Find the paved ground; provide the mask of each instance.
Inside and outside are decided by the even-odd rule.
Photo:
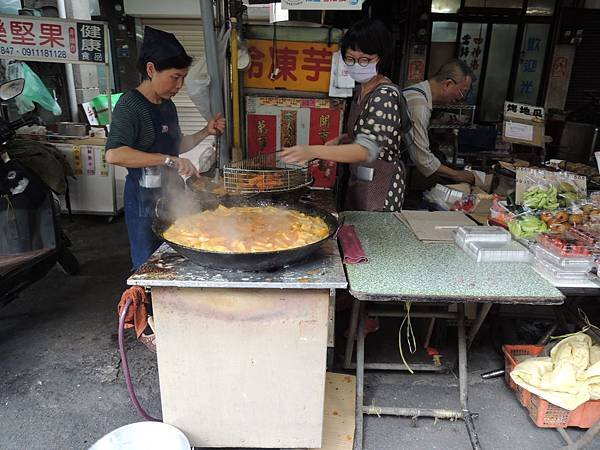
[[[120,426],[141,420],[128,399],[117,350],[116,329],[116,304],[124,288],[129,266],[126,232],[122,218],[111,224],[100,218],[79,216],[66,228],[74,243],[74,250],[82,265],[82,274],[72,278],[56,267],[47,277],[25,291],[19,299],[0,312],[0,449],[84,449],[106,433]],[[479,373],[501,366],[501,360],[492,349],[484,332],[470,359],[470,398],[472,410],[481,414],[476,422],[483,449],[556,449],[563,444],[556,431],[536,428],[500,378],[484,381],[479,377]],[[369,417],[366,422],[365,450],[426,449],[469,449],[468,438],[463,423],[421,419],[415,428],[407,419]],[[435,404],[441,407],[456,407],[458,402],[457,379],[452,375],[415,375],[374,373],[367,376],[367,401],[372,398],[383,405],[425,407]],[[158,377],[154,355],[129,337],[127,346],[139,398],[151,414],[160,415]],[[394,331],[382,329],[378,341],[394,346]],[[344,314],[340,314],[338,324],[344,327]],[[569,429],[574,438],[579,432]]]

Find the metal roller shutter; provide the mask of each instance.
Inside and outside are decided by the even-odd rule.
[[[195,63],[204,52],[203,32],[201,19],[173,18],[142,18],[143,26],[148,26],[168,32],[173,33],[185,48],[189,55],[193,57]],[[206,120],[199,112],[187,94],[185,84],[183,88],[173,99],[177,109],[181,128],[183,134],[190,134],[200,130],[206,125]]]

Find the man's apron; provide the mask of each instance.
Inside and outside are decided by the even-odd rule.
[[[394,161],[390,162],[377,159],[371,162],[365,162],[350,164],[349,169],[350,173],[344,205],[344,210],[375,211],[382,211],[387,210],[385,203],[389,193],[393,192],[393,197],[403,198],[403,183],[405,176],[405,167],[399,157]],[[356,139],[354,129],[362,111],[369,100],[371,94],[381,85],[391,85],[392,81],[382,76],[378,83],[374,86],[372,91],[364,94],[360,102],[358,101],[359,93],[355,95],[352,101],[346,125],[346,133],[351,143]],[[395,175],[402,173],[402,183],[398,183]],[[396,188],[393,187],[396,181]]]
[[[129,240],[133,271],[137,270],[154,252],[161,245],[162,240],[157,237],[152,230],[152,223],[155,216],[156,203],[162,194],[164,186],[172,180],[177,174],[165,167],[158,166],[153,168],[158,178],[148,177],[144,180],[144,169],[129,169],[129,173],[126,178],[124,193],[124,208]],[[146,152],[167,154],[177,157],[179,142],[169,130],[175,124],[169,123],[159,114],[151,114],[156,138],[151,146]],[[141,185],[156,185],[156,187],[145,187]]]

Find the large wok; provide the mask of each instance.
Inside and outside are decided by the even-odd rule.
[[[286,250],[249,253],[232,253],[214,252],[197,249],[181,245],[164,238],[164,233],[173,222],[175,218],[163,217],[159,215],[154,221],[153,228],[155,234],[166,242],[176,251],[198,265],[219,269],[236,269],[246,271],[268,271],[291,265],[306,259],[317,250],[329,239],[336,236],[340,225],[337,219],[331,214],[319,208],[298,203],[291,204],[283,201],[260,199],[230,199],[223,199],[222,204],[227,207],[238,206],[275,206],[302,212],[314,216],[322,218],[330,229],[327,236],[319,241],[307,245]],[[211,205],[190,213],[216,209],[217,205]]]

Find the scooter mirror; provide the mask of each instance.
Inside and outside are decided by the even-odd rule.
[[[9,100],[21,94],[24,88],[25,80],[22,78],[19,78],[6,82],[0,85],[0,100]]]

